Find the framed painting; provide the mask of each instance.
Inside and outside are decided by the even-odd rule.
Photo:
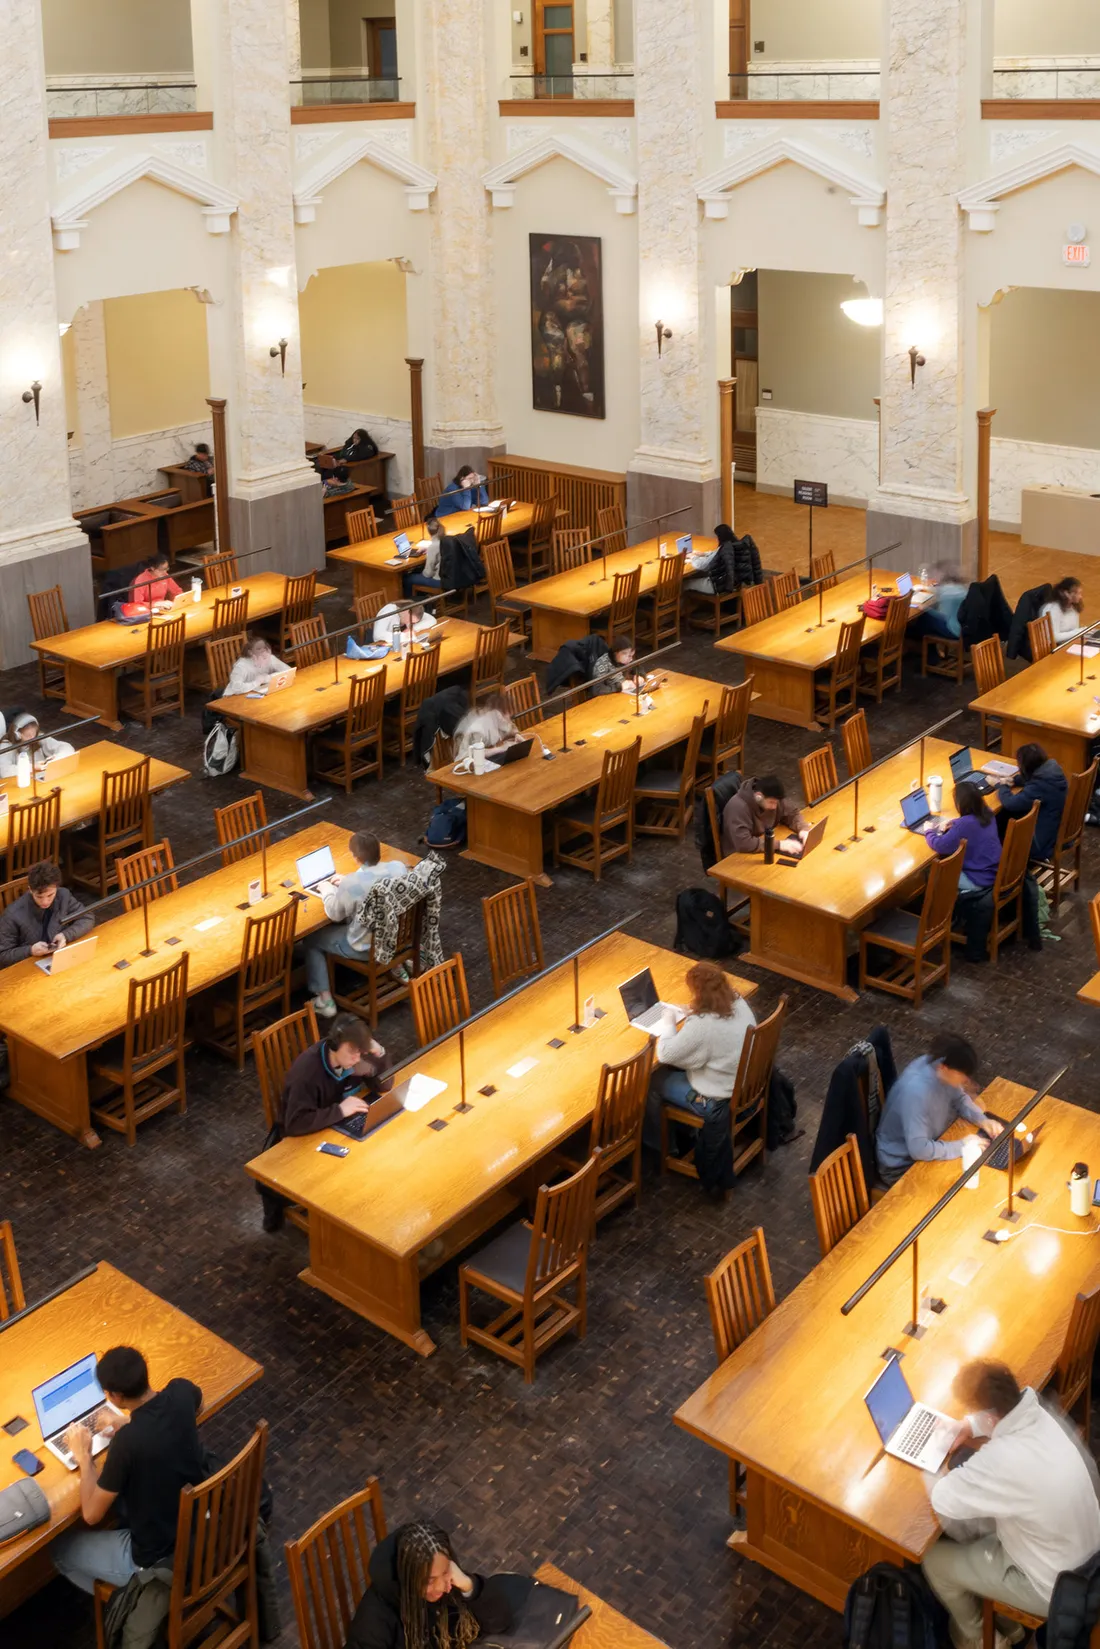
[[[604,341],[601,246],[599,237],[530,235],[531,335],[534,409],[602,420],[605,416]]]

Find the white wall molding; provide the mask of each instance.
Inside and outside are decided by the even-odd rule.
[[[325,189],[340,176],[362,161],[403,182],[409,211],[426,211],[437,182],[436,176],[373,135],[353,138],[304,170],[294,191],[294,219],[298,225],[314,222]]]
[[[967,214],[970,231],[987,234],[994,229],[999,199],[1075,166],[1100,178],[1100,151],[1076,141],[1068,141],[1059,144],[1054,148],[1029,157],[1015,166],[1006,168],[963,190],[957,196],[959,206]]]
[[[198,202],[209,234],[224,234],[229,232],[231,218],[239,205],[236,197],[201,174],[156,152],[147,152],[121,159],[104,171],[96,173],[83,188],[73,190],[53,207],[51,215],[55,249],[61,252],[79,248],[81,231],[86,228],[88,214],[109,199],[142,178],[147,178]]]
[[[523,147],[483,175],[483,184],[490,193],[494,209],[507,209],[514,205],[516,187],[520,179],[555,158],[565,159],[605,183],[618,213],[629,216],[636,210],[637,178],[598,149],[576,138],[552,131],[538,140]]]
[[[697,197],[703,202],[705,217],[724,220],[729,214],[729,191],[784,162],[791,162],[848,192],[851,205],[856,208],[861,226],[876,227],[881,223],[885,204],[885,190],[873,179],[844,165],[834,156],[802,140],[781,134],[769,142],[732,157],[717,171],[702,179],[696,186]]]

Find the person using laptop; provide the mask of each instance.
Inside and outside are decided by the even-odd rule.
[[[487,1577],[465,1573],[456,1560],[449,1535],[437,1526],[421,1520],[404,1524],[380,1541],[371,1554],[369,1566],[370,1582],[352,1620],[344,1649],[464,1649],[480,1637],[511,1633],[515,1624],[516,1575]]]
[[[616,634],[609,644],[600,634],[592,634],[563,643],[547,669],[546,692],[551,697],[568,685],[578,682],[593,684],[595,693],[619,692],[623,685],[623,671],[634,662],[636,649],[629,635]],[[632,672],[628,678],[632,686],[638,681],[638,675]]]
[[[811,827],[795,803],[787,799],[783,782],[774,774],[760,778],[747,780],[730,798],[722,811],[721,840],[723,854],[759,852],[763,850],[766,832],[774,832],[777,848],[786,855],[798,856]]]
[[[1032,860],[1049,860],[1054,851],[1068,788],[1067,776],[1057,762],[1048,757],[1042,746],[1036,743],[1029,743],[1020,747],[1016,753],[1018,771],[1011,782],[998,787],[997,795],[1000,806],[997,822],[999,830],[1003,821],[1025,816],[1035,802],[1039,803],[1031,852]]]
[[[459,512],[487,506],[489,502],[488,492],[482,478],[469,465],[462,465],[452,480],[445,486],[436,506],[436,515],[440,517]]]
[[[399,630],[411,638],[433,628],[437,622],[433,614],[427,613],[422,605],[399,608],[396,603],[390,602],[380,608],[373,625],[372,636],[373,643],[389,645],[395,632]]]
[[[362,831],[351,836],[348,846],[358,868],[344,876],[335,873],[328,878],[332,888],[323,894],[324,911],[332,925],[321,929],[305,941],[306,976],[315,1013],[329,1019],[337,1014],[336,1004],[330,993],[326,956],[330,954],[361,959],[370,953],[372,935],[357,918],[357,911],[372,885],[379,879],[404,877],[408,869],[402,860],[381,861],[381,845],[376,835]]]
[[[20,711],[11,718],[5,741],[0,748],[0,779],[16,776],[20,749],[27,749],[36,768],[40,770],[46,762],[75,753],[75,747],[66,741],[41,733],[37,717],[29,711]]]
[[[1050,617],[1054,646],[1073,638],[1083,626],[1084,591],[1080,581],[1074,577],[1065,577],[1053,587],[1053,599],[1041,605],[1039,617]]]
[[[948,1610],[950,1635],[956,1649],[980,1649],[982,1642],[982,1599],[988,1598],[1046,1619],[1056,1576],[1080,1566],[1100,1548],[1100,1507],[1096,1469],[1066,1421],[1046,1409],[1033,1388],[1020,1388],[1012,1371],[1001,1362],[981,1360],[966,1364],[955,1377],[954,1393],[970,1412],[964,1426],[963,1439],[982,1443],[962,1464],[940,1476],[931,1487],[931,1505],[945,1531],[924,1556],[922,1566],[930,1587]],[[1024,1629],[1017,1626],[1010,1635],[997,1634],[998,1647],[1023,1640]]]
[[[643,1135],[644,1143],[658,1150],[660,1146],[660,1105],[665,1102],[701,1118],[731,1102],[745,1036],[756,1020],[750,1007],[735,988],[729,976],[712,961],[695,962],[686,975],[690,1003],[682,1021],[666,1006],[659,1021],[654,1049],[655,1064],[650,1084]]]
[[[523,738],[509,714],[508,703],[503,693],[493,693],[468,710],[455,729],[454,760],[460,760],[469,754],[474,744],[481,743],[488,758]]]
[[[875,1138],[878,1169],[884,1183],[892,1186],[915,1161],[937,1161],[961,1159],[965,1140],[944,1141],[941,1136],[952,1122],[961,1118],[996,1136],[1002,1127],[986,1115],[972,1096],[977,1090],[978,1056],[970,1043],[952,1033],[940,1033],[933,1040],[928,1052],[907,1064],[889,1092]]]
[[[263,691],[271,677],[284,671],[289,667],[275,656],[268,640],[261,636],[255,636],[248,641],[241,657],[236,660],[221,697],[228,697]]]
[[[60,868],[47,861],[41,861],[30,868],[27,879],[27,891],[14,901],[0,917],[0,967],[6,967],[29,958],[45,958],[87,934],[94,925],[94,917],[85,913],[83,904],[63,885]]]
[[[936,569],[931,580],[935,593],[933,601],[926,604],[907,626],[907,634],[916,637],[930,636],[941,639],[957,639],[962,635],[958,614],[968,588],[961,570],[954,568]]]
[[[153,613],[167,611],[184,592],[170,574],[170,560],[166,552],[155,552],[131,586],[130,603],[139,608],[144,608]]]
[[[171,1565],[175,1545],[180,1493],[185,1486],[203,1482],[207,1472],[197,1429],[197,1416],[203,1398],[200,1389],[187,1379],[173,1378],[160,1391],[151,1389],[145,1357],[134,1347],[120,1346],[107,1351],[95,1366],[98,1381],[110,1403],[129,1417],[113,1437],[97,1473],[92,1457],[92,1430],[80,1423],[70,1427],[65,1439],[79,1470],[83,1526],[70,1530],[53,1542],[50,1555],[57,1571],[82,1590],[92,1594],[97,1578],[122,1587],[136,1570]],[[121,1496],[125,1507],[125,1526],[103,1530],[97,1528]]]
[[[965,851],[954,913],[967,935],[962,959],[977,964],[988,961],[988,937],[993,915],[992,889],[1001,859],[1002,844],[995,818],[984,797],[972,782],[964,781],[954,786],[954,800],[958,817],[944,822],[926,834],[927,843],[938,856],[947,857],[964,843]],[[1041,951],[1036,883],[1025,876],[1023,890],[1023,921],[1024,937],[1030,950]]]
[[[714,532],[718,541],[713,550],[697,550],[692,546],[685,558],[685,573],[683,589],[713,594],[715,587],[711,573],[722,566],[721,553],[723,545],[736,542],[731,527],[723,523],[715,527]]]

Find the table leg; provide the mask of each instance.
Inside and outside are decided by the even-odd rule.
[[[68,659],[65,663],[66,679],[66,701],[63,710],[75,716],[96,716],[103,725],[114,731],[122,730],[118,707],[118,679],[114,669],[100,670]]]
[[[821,725],[815,718],[813,670],[776,660],[760,660],[744,657],[745,672],[753,675],[753,696],[749,711],[752,715],[816,731]]]
[[[282,791],[307,802],[314,799],[307,783],[306,735],[284,733],[277,729],[245,722],[240,724],[243,735],[244,758],[240,774],[243,779]]]
[[[420,1317],[420,1278],[416,1254],[399,1258],[374,1244],[368,1238],[330,1220],[320,1209],[309,1209],[310,1265],[299,1274],[301,1280],[329,1295],[400,1340],[423,1357],[437,1349],[430,1336],[422,1329]]]
[[[531,877],[544,886],[552,885],[551,879],[544,873],[542,815],[522,813],[503,804],[471,795],[467,799],[467,846],[462,856],[525,878]]]
[[[91,1125],[86,1059],[82,1053],[62,1061],[9,1033],[7,1039],[10,1072],[9,1095],[26,1108],[50,1122],[88,1148],[98,1147],[102,1141]]]
[[[529,656],[543,662],[551,661],[563,643],[583,637],[589,633],[589,620],[586,615],[542,609],[534,606],[531,611],[532,629],[532,640]]]
[[[751,895],[750,951],[744,953],[743,960],[830,993],[849,1003],[858,1001],[858,993],[847,984],[847,923],[821,911],[788,903],[754,891]]]

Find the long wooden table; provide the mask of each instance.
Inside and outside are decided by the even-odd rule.
[[[1049,1097],[1034,1111],[1027,1126],[1043,1125],[1042,1137],[1015,1180],[1038,1193],[1035,1202],[1019,1202],[1020,1222],[1013,1227],[998,1218],[1006,1199],[1007,1175],[984,1168],[977,1191],[961,1191],[919,1239],[919,1280],[948,1307],[916,1341],[902,1333],[911,1316],[912,1263],[906,1254],[846,1318],[839,1308],[959,1175],[959,1161],[917,1163],[691,1397],[676,1412],[677,1425],[747,1467],[747,1530],[730,1545],[836,1609],[842,1609],[849,1583],[876,1562],[918,1562],[939,1532],[920,1470],[885,1455],[862,1398],[882,1370],[885,1347],[904,1350],[904,1373],[916,1399],[961,1416],[950,1386],[959,1367],[980,1355],[1005,1360],[1021,1382],[1040,1389],[1054,1371],[1076,1293],[1096,1287],[1098,1243],[1030,1227],[1039,1224],[1082,1231],[1097,1230],[1096,1214],[1080,1220],[1069,1214],[1066,1174],[1075,1159],[1100,1159],[1100,1116]],[[1010,1118],[1034,1091],[998,1077],[983,1093],[982,1105]],[[994,1246],[982,1239],[987,1229],[1009,1230],[1012,1241]],[[972,1131],[956,1123],[950,1134]]]
[[[250,1176],[309,1210],[310,1262],[300,1279],[336,1299],[426,1357],[436,1348],[420,1321],[420,1282],[521,1205],[526,1189],[536,1188],[545,1159],[592,1116],[601,1065],[629,1057],[643,1045],[644,1033],[629,1026],[616,986],[647,965],[663,1000],[684,999],[689,959],[617,932],[580,957],[579,997],[593,995],[606,1016],[577,1036],[567,1030],[575,1020],[573,964],[561,965],[501,1006],[490,1009],[464,1032],[467,1112],[455,1111],[461,1097],[458,1036],[411,1060],[396,1073],[397,1082],[419,1072],[447,1083],[447,1089],[416,1112],[401,1112],[340,1159],[319,1153],[320,1136],[289,1138],[246,1164]],[[747,997],[755,987],[735,977],[732,982]],[[529,1070],[510,1076],[526,1058],[533,1062]],[[323,1136],[346,1144],[338,1133]]]
[[[79,1520],[80,1512],[80,1479],[44,1447],[32,1399],[32,1389],[93,1351],[99,1356],[115,1344],[135,1344],[146,1358],[152,1385],[158,1389],[177,1376],[192,1380],[203,1391],[199,1422],[209,1419],[263,1376],[262,1366],[109,1264],[100,1261],[95,1271],[0,1333],[0,1408],[6,1421],[18,1415],[30,1423],[0,1451],[0,1490],[23,1479],[10,1457],[21,1446],[38,1455],[46,1468],[33,1479],[49,1500],[51,1519],[26,1535],[0,1545],[0,1617],[8,1613],[54,1575],[47,1548],[56,1536]]]
[[[10,1066],[9,1096],[89,1148],[101,1144],[90,1116],[88,1055],[125,1028],[130,980],[161,971],[185,949],[189,954],[188,990],[191,997],[238,972],[245,922],[248,914],[265,914],[302,889],[296,877],[295,860],[316,848],[329,844],[339,872],[348,872],[356,865],[347,846],[351,833],[342,826],[319,821],[271,845],[267,855],[269,897],[250,911],[237,908],[247,897],[248,882],[261,876],[260,852],[189,883],[149,904],[149,923],[153,957],[142,957],[144,926],[140,908],[99,925],[96,954],[78,969],[51,979],[30,958],[5,970],[0,995],[0,1029],[7,1035]],[[320,898],[300,898],[295,932],[301,937],[327,924]],[[415,863],[415,857],[383,845],[383,857]],[[120,971],[115,964],[124,958],[129,965]]]
[[[660,549],[675,552],[676,533],[667,532],[584,565],[520,587],[508,593],[529,605],[532,611],[532,657],[544,661],[552,660],[562,643],[588,635],[594,619],[607,612],[612,599],[614,574],[629,572],[641,566],[640,596],[652,593],[657,585]],[[718,546],[715,537],[693,534],[693,548],[699,553],[707,553]],[[696,576],[688,571],[686,577]]]
[[[820,602],[816,590],[793,607],[720,639],[715,645],[721,650],[742,656],[746,675],[753,675],[754,695],[751,711],[753,715],[813,730],[820,728],[815,711],[814,675],[833,665],[841,623],[854,621],[868,597],[870,583],[876,584],[881,594],[895,589],[895,575],[887,569],[877,569],[844,579],[823,592]],[[879,639],[885,627],[882,621],[866,619],[863,638],[865,644]],[[919,610],[914,599],[913,613]]]
[[[614,1609],[595,1594],[549,1563],[544,1563],[535,1572],[535,1578],[547,1585],[572,1594],[592,1611],[591,1618],[582,1625],[570,1641],[578,1649],[664,1649],[662,1642]]]
[[[148,624],[124,625],[108,619],[29,644],[38,654],[64,663],[66,675],[65,711],[75,715],[93,715],[112,730],[119,731],[118,678],[124,672],[141,666],[146,654]],[[249,592],[248,624],[280,612],[285,600],[286,574],[267,572],[240,579],[241,588]],[[211,637],[215,598],[227,596],[228,589],[206,586],[198,603],[188,600],[165,617],[184,615],[186,647],[195,648]],[[317,598],[333,593],[332,587],[318,583]]]
[[[45,777],[37,782],[37,795],[46,795],[55,787],[60,790],[61,831],[73,830],[99,816],[102,794],[103,773],[120,771],[137,765],[142,759],[140,753],[103,739],[75,752],[75,766],[69,767],[56,780],[51,777],[49,765],[45,768]],[[189,778],[189,771],[152,757],[150,762],[149,779],[150,794],[156,795]],[[0,795],[6,795],[9,805],[28,801],[35,793],[34,785],[20,791],[16,777],[0,780]],[[6,826],[0,822],[0,834],[6,834]]]
[[[354,542],[327,552],[328,559],[352,566],[354,576],[354,592],[356,596],[381,590],[387,602],[403,600],[403,576],[408,573],[421,571],[425,563],[424,554],[411,556],[397,565],[390,565],[396,554],[396,538],[403,533],[414,547],[426,534],[421,527],[415,527],[378,535],[372,539]],[[518,501],[514,508],[505,511],[502,526],[505,536],[528,531],[533,517],[534,505]],[[457,511],[440,518],[446,533],[453,535],[463,532],[477,520],[478,511]]]
[[[308,786],[308,737],[347,714],[351,679],[385,669],[387,699],[400,693],[404,679],[407,653],[375,661],[338,658],[301,669],[289,687],[258,699],[240,695],[216,700],[210,707],[240,727],[244,739],[241,777],[308,801],[313,798]],[[463,619],[447,619],[439,644],[439,679],[472,666],[480,626]],[[524,638],[519,632],[510,635],[510,646],[522,645]]]
[[[762,854],[730,854],[713,866],[709,874],[750,901],[750,948],[744,960],[830,993],[851,1004],[859,994],[847,984],[848,932],[866,926],[879,911],[901,903],[917,892],[934,854],[922,835],[902,826],[900,798],[920,776],[920,746],[913,744],[803,813],[808,820],[828,819],[823,841],[802,861],[765,865]],[[945,779],[941,818],[955,818],[949,760],[956,744],[931,737],[924,741],[924,776],[938,775]],[[975,766],[998,759],[997,754],[971,749]],[[859,840],[851,842],[858,784]]]
[[[654,709],[637,716],[633,694],[598,694],[566,712],[567,751],[562,751],[562,717],[560,713],[523,730],[523,737],[535,740],[526,758],[483,776],[459,773],[451,766],[429,772],[430,782],[466,798],[467,844],[464,856],[505,871],[552,885],[544,870],[544,823],[551,812],[599,783],[604,750],[624,748],[640,736],[642,761],[687,739],[693,719],[706,707],[708,726],[717,719],[722,684],[671,672],[653,695]],[[542,744],[555,753],[551,761],[542,756]]]
[[[1071,775],[1086,770],[1091,760],[1091,749],[1099,733],[1087,730],[1089,716],[1100,709],[1100,654],[1083,659],[1084,685],[1079,685],[1083,660],[1067,648],[1027,667],[970,703],[970,709],[1000,718],[1002,731],[1001,749],[1006,757],[1016,754],[1022,744],[1037,742]]]

